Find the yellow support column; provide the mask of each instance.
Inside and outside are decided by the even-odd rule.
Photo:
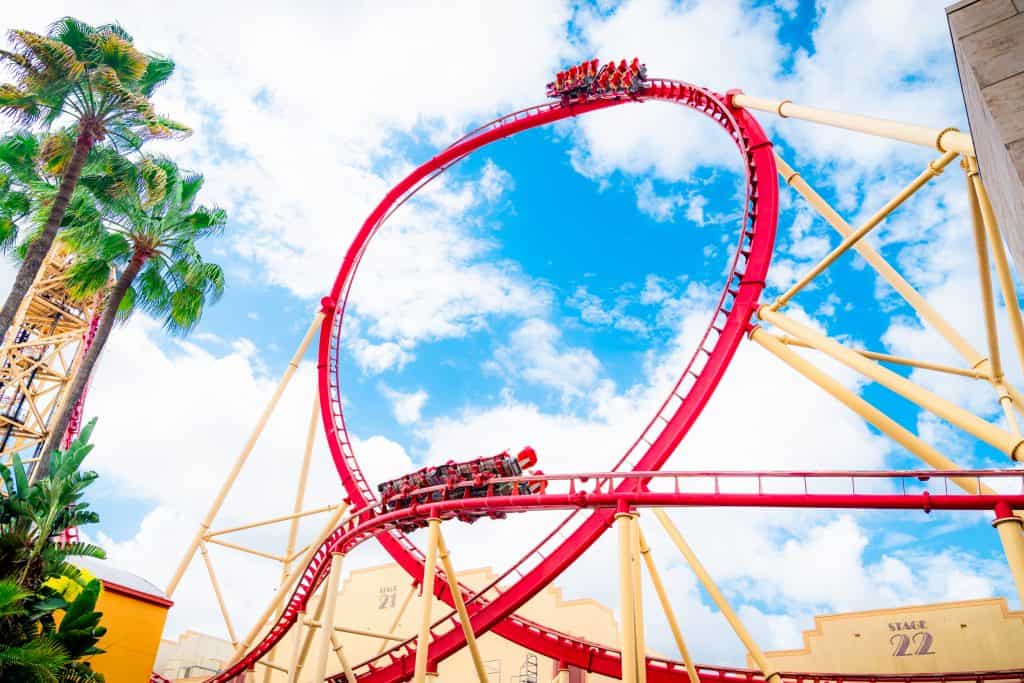
[[[330,572],[324,597],[325,605],[323,616],[321,620],[320,645],[317,655],[314,680],[321,681],[326,678],[326,672],[328,656],[333,648],[332,638],[334,617],[337,603],[337,595],[344,555],[339,552],[333,552],[331,556]]]
[[[976,172],[970,176],[986,233],[988,245],[992,254],[1006,309],[1021,368],[1024,369],[1024,324],[1001,235],[985,188],[979,175]]]
[[[771,667],[767,659],[722,593],[676,527],[662,509],[654,509],[655,515],[690,566],[706,591],[718,607],[743,644],[768,683],[779,683],[781,679],[780,674]]]
[[[690,683],[700,683],[696,669],[684,640],[677,620],[665,589],[643,534],[641,530],[639,536],[640,552],[643,558],[667,620],[679,651],[685,665]]]
[[[638,683],[646,683],[646,655],[642,588],[642,584],[638,514],[634,512],[630,519],[630,555],[632,575],[634,590],[634,627],[636,635],[636,647],[637,677]]]
[[[557,676],[554,683],[569,683],[569,671],[568,667],[564,662],[560,661],[558,665],[559,667]]]
[[[973,230],[982,299],[982,306],[985,320],[987,341],[991,366],[991,375],[994,381],[1002,380],[1003,372],[999,348],[993,291],[992,287],[987,242],[980,206],[974,188],[972,176],[977,174],[976,164],[972,158],[965,157],[962,164],[967,178],[967,195],[972,217]]]
[[[961,467],[939,452],[929,444],[905,428],[890,417],[792,350],[777,337],[758,326],[751,331],[750,338],[845,405],[861,417],[930,466],[939,470],[957,470]],[[951,480],[966,492],[976,493],[980,484],[972,477],[956,477]],[[995,493],[983,483],[980,490],[985,493]]]
[[[438,552],[447,578],[447,582],[455,605],[479,683],[488,683],[488,678],[472,627],[466,607],[462,597],[456,574],[446,545],[443,536],[438,527]]]
[[[347,658],[344,653],[343,645],[339,641],[336,635],[332,632],[331,637],[332,647],[342,667],[345,678],[348,683],[357,683],[357,678]]]
[[[1021,519],[1013,514],[1009,507],[1003,503],[998,503],[995,510],[996,518],[992,523],[999,535],[1017,590],[1021,604],[1024,605],[1024,530]]]
[[[287,674],[286,683],[297,683],[300,669],[302,665],[302,631],[306,618],[306,611],[300,611],[297,616],[294,628],[294,641],[291,659]]]
[[[413,581],[387,631],[387,635],[393,635],[407,608],[416,590],[417,583]],[[379,655],[384,652],[388,644],[387,640],[382,639],[381,643],[375,654]]]
[[[306,440],[293,507],[293,516],[290,521],[288,535],[284,555],[285,560],[282,564],[282,571],[278,590],[283,591],[290,574],[290,559],[294,553],[296,544],[300,519],[297,515],[301,514],[308,480],[308,475],[315,438],[320,414],[319,405],[319,393],[315,390],[313,405],[307,432]],[[268,667],[263,679],[263,683],[271,683],[272,677],[272,668]],[[276,648],[269,653],[268,662],[272,666],[276,659]],[[278,612],[278,619],[284,609]]]
[[[626,683],[638,683],[637,676],[635,619],[635,607],[633,597],[633,580],[631,552],[631,512],[618,512],[615,516],[615,522],[618,531],[620,614],[622,637],[620,645],[622,666],[622,680]]]
[[[290,595],[292,588],[302,576],[302,571],[309,563],[321,545],[336,527],[349,506],[346,502],[335,509],[317,537],[305,551],[302,557],[293,567],[288,579],[277,592],[264,611],[255,621],[250,631],[237,646],[231,659],[232,663],[248,650],[267,622]]]
[[[414,683],[424,683],[427,675],[428,651],[430,640],[431,611],[433,602],[435,573],[440,535],[440,519],[436,517],[431,517],[428,522],[429,529],[428,544],[422,587],[423,602],[420,629],[417,640],[414,676]]]

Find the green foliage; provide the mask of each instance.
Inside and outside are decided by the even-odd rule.
[[[101,549],[88,543],[57,544],[53,540],[67,529],[97,523],[98,517],[83,500],[86,489],[96,480],[96,473],[81,470],[82,462],[93,448],[88,442],[95,423],[93,419],[66,451],[54,451],[48,475],[30,484],[30,474],[16,454],[10,466],[0,463],[0,474],[6,495],[0,498],[0,674],[0,683],[42,681],[66,683],[104,680],[82,659],[103,652],[96,646],[106,630],[100,625],[102,614],[95,610],[101,590],[101,581],[90,577],[69,563],[69,558],[82,556],[102,559],[105,555]],[[62,581],[77,584],[76,595],[56,589]]]
[[[198,323],[207,305],[219,299],[224,289],[224,274],[220,266],[203,260],[196,245],[200,239],[220,234],[228,219],[223,209],[195,204],[204,181],[201,175],[184,172],[170,159],[155,158],[133,165],[130,174],[123,174],[115,192],[85,180],[82,184],[91,188],[98,203],[69,210],[73,226],[65,231],[64,238],[80,257],[69,272],[70,287],[75,297],[88,298],[106,286],[111,270],[123,274],[134,262],[138,269],[117,305],[119,318],[125,319],[138,309],[163,319],[166,328],[174,333],[186,334]],[[125,186],[133,187],[131,192],[120,191]]]
[[[165,57],[141,52],[134,45],[132,37],[118,24],[93,26],[72,17],[64,17],[51,25],[46,35],[15,29],[8,34],[12,50],[0,50],[0,58],[14,75],[14,82],[0,85],[0,110],[24,125],[40,124],[49,128],[63,113],[79,121],[79,132],[87,132],[95,141],[110,136],[118,143],[137,149],[145,139],[189,134],[188,127],[156,114],[149,100],[155,89],[172,75],[175,63]]]
[[[68,162],[68,139],[73,148],[73,129],[65,129],[46,136],[24,131],[10,132],[0,138],[0,252],[15,249],[21,257],[27,247],[44,227],[58,191],[57,179]],[[71,215],[65,212],[62,227],[67,228],[70,220],[99,222],[101,218],[93,192],[100,192],[114,196],[127,194],[134,191],[135,178],[139,172],[131,161],[108,146],[98,146],[91,149],[86,158],[79,183],[70,200]]]

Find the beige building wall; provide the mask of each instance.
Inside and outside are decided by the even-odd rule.
[[[815,617],[813,630],[803,632],[804,647],[800,649],[766,652],[768,658],[779,671],[865,673],[920,673],[993,670],[1024,668],[1024,612],[1009,612],[1005,598],[986,599],[821,616]]]
[[[354,571],[347,575],[337,598],[336,624],[374,632],[388,632],[411,586],[410,577],[398,565],[390,564]],[[572,635],[603,643],[618,643],[617,624],[611,609],[593,600],[563,600],[560,588],[548,587],[517,612]],[[485,634],[477,640],[492,683],[516,683],[529,651],[493,634]],[[354,665],[375,655],[380,647],[380,639],[338,633],[340,641],[350,662]],[[468,651],[464,650],[441,663],[439,672],[440,680],[470,680],[473,668]],[[397,636],[412,637],[418,630],[423,600],[414,593],[394,632]],[[496,578],[490,568],[461,572],[459,581],[474,588],[485,586]],[[538,681],[551,681],[555,662],[545,657],[538,657]],[[276,663],[287,663],[293,647],[295,629],[278,649]],[[449,612],[447,605],[436,601],[432,609],[433,618],[437,620]],[[278,673],[269,677],[272,683],[283,683],[285,675]],[[594,675],[585,679],[596,683],[612,679]],[[339,671],[337,659],[332,656],[329,666],[330,671]],[[309,660],[314,661],[315,646]]]
[[[213,672],[219,671],[230,658],[234,650],[229,641],[220,638],[190,630],[179,635],[177,640],[162,639],[160,643],[153,670],[157,673],[171,680],[205,680]]]

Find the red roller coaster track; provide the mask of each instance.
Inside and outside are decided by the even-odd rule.
[[[651,507],[726,507],[906,510],[1007,510],[1024,506],[1024,472],[1010,469],[946,472],[924,471],[778,472],[614,472],[492,479],[491,486],[547,481],[550,487],[562,484],[563,492],[538,494],[489,495],[475,498],[444,499],[445,486],[426,488],[410,493],[410,497],[437,495],[437,501],[386,512],[380,503],[369,506],[336,529],[319,547],[276,623],[265,638],[239,662],[212,681],[232,681],[279,642],[307,608],[309,599],[328,576],[332,551],[349,553],[364,542],[395,532],[400,523],[436,517],[449,520],[460,513],[520,512],[587,509],[612,512]],[[574,649],[566,649],[566,642],[556,642],[558,659],[596,673],[617,678],[621,675],[621,658],[618,650],[573,638]],[[416,640],[410,637],[381,656],[354,667],[360,680],[404,680],[411,676]],[[1024,671],[996,671],[918,676],[864,676],[837,674],[783,674],[784,679],[843,681],[1023,680]],[[689,679],[682,663],[647,656],[648,680],[681,682]],[[699,671],[702,681],[763,680],[754,672],[742,669],[703,666]],[[431,625],[435,644],[463,631],[456,617],[451,613]],[[972,479],[978,482],[977,493],[964,493],[948,485],[951,479]],[[981,494],[983,483],[1006,482],[995,489],[1018,489],[1017,493]],[[479,614],[482,607],[478,597],[492,586],[467,601],[472,614]],[[437,597],[452,599],[445,581]],[[643,483],[630,491],[626,482]],[[745,487],[748,491],[722,491]],[[344,683],[342,676],[331,680]]]
[[[1024,495],[951,495],[946,491],[855,491],[857,480],[890,481],[902,473],[832,473],[830,483],[850,481],[851,491],[811,493],[810,484],[824,477],[809,473],[662,473],[658,472],[696,421],[724,373],[745,333],[763,288],[773,248],[777,217],[778,188],[771,144],[756,120],[746,110],[732,108],[725,96],[686,83],[650,78],[634,97],[593,97],[583,101],[550,103],[515,112],[476,129],[413,171],[392,189],[368,217],[349,248],[329,296],[324,298],[318,365],[320,402],[329,448],[356,515],[330,535],[305,570],[278,621],[258,644],[212,681],[230,681],[250,668],[283,638],[328,572],[330,552],[337,548],[346,550],[375,537],[414,579],[422,582],[425,556],[411,540],[394,527],[398,521],[465,511],[571,510],[563,522],[488,587],[478,591],[462,588],[475,634],[491,630],[528,649],[589,671],[618,678],[622,669],[619,651],[576,638],[523,618],[514,612],[580,557],[609,526],[617,509],[633,506],[721,506],[919,509],[991,509],[997,504],[1024,505]],[[398,207],[445,170],[482,146],[526,130],[601,109],[651,99],[683,105],[712,119],[734,140],[745,165],[746,195],[736,248],[718,304],[697,349],[653,419],[609,473],[548,477],[550,491],[542,495],[490,496],[480,499],[449,500],[384,514],[358,464],[344,418],[339,375],[343,316],[358,266],[372,237]],[[360,682],[389,683],[412,678],[416,642],[406,641],[355,668]],[[466,645],[462,631],[451,614],[435,624],[428,654],[432,667]],[[687,675],[681,663],[647,658],[648,681],[683,681]],[[698,670],[703,681],[746,681],[761,678],[755,671],[703,666]],[[898,680],[967,680],[1021,678],[1020,671],[907,677]],[[850,676],[838,674],[798,674],[804,680],[883,681],[887,676]],[[720,484],[744,476],[758,486],[754,491],[722,492]],[[766,492],[765,482],[803,482],[802,491]],[[435,582],[435,596],[453,605],[445,580]],[[1020,472],[976,472],[958,476],[1020,476]],[[687,490],[702,481],[713,483],[713,491]],[[945,482],[942,474],[913,473]],[[670,483],[668,492],[651,488]]]

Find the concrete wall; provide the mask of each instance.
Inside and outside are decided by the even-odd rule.
[[[963,0],[946,9],[972,135],[978,157],[980,170],[1003,234],[1019,272],[1024,272],[1024,0]]]

